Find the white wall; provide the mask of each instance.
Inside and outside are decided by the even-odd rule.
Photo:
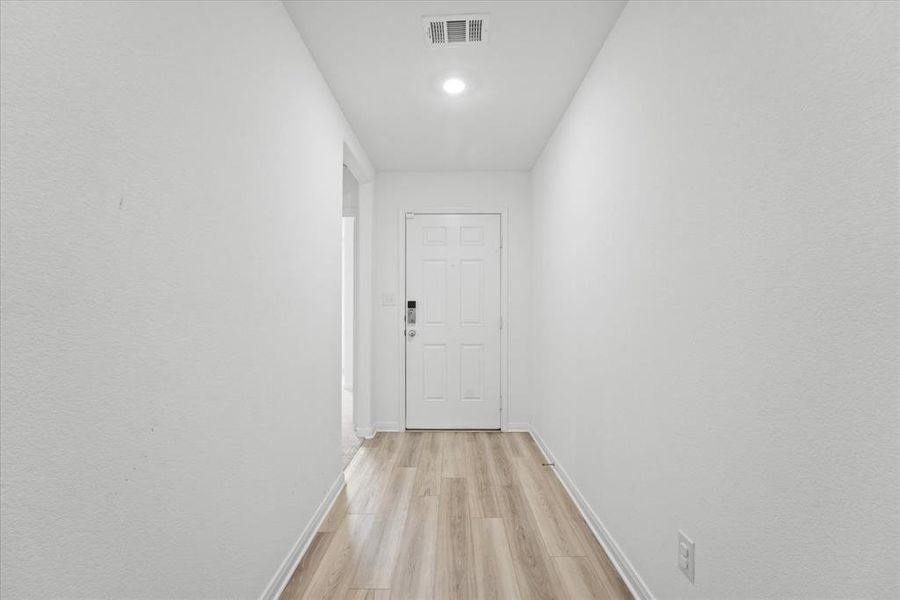
[[[0,156],[2,235],[2,561],[0,592],[4,598],[56,597],[255,598],[263,591],[339,473],[341,160],[348,127],[280,2],[230,2],[2,3],[2,138]]]
[[[343,192],[343,212],[344,216],[357,216],[359,209],[359,183],[353,175],[349,168],[345,167],[343,171],[343,182],[342,186]]]
[[[354,363],[354,351],[355,293],[354,289],[355,279],[355,223],[356,217],[343,217],[342,222],[342,319],[341,323],[342,331],[342,384],[345,389],[352,389],[353,385]]]
[[[404,392],[401,378],[403,321],[403,298],[399,295],[400,237],[400,211],[432,208],[453,209],[480,208],[486,210],[508,209],[509,301],[508,313],[509,353],[509,423],[528,423],[532,415],[529,372],[531,237],[530,179],[526,172],[480,172],[417,173],[383,172],[377,175],[375,185],[373,284],[374,295],[373,342],[373,421],[377,427],[390,428],[401,426],[404,413]],[[394,294],[395,306],[383,306],[383,294]]]
[[[370,180],[359,184],[358,200],[359,204],[356,222],[356,339],[356,349],[353,397],[354,403],[354,423],[358,436],[371,437],[374,433],[372,414],[373,374],[372,370],[374,341],[372,333],[375,310],[373,299],[374,293],[372,288],[374,221],[374,181]]]
[[[354,363],[356,326],[356,282],[357,276],[356,263],[357,259],[356,242],[356,223],[359,213],[359,184],[346,166],[343,170],[342,191],[343,202],[342,247],[342,382],[345,389],[353,389],[355,367]]]
[[[654,594],[660,598],[900,598],[898,582],[898,156],[897,3],[784,2],[770,3],[631,2],[626,8],[534,170],[535,394],[541,397],[537,429]],[[697,542],[696,586],[691,586],[676,568],[676,530],[681,528]]]

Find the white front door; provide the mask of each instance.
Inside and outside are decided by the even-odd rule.
[[[406,427],[412,429],[500,429],[500,407],[501,255],[500,214],[408,214],[406,221],[406,405]],[[411,322],[410,309],[415,305],[415,323]]]

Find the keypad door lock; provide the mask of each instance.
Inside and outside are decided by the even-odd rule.
[[[407,300],[407,305],[406,324],[411,325],[416,324],[416,300]]]

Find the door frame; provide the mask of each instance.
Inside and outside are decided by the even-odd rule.
[[[405,331],[406,281],[406,213],[421,215],[498,215],[500,219],[501,248],[500,267],[501,274],[500,289],[500,306],[502,325],[500,340],[500,387],[501,393],[500,431],[508,431],[509,376],[508,351],[509,336],[508,301],[508,275],[509,271],[508,252],[509,245],[507,208],[491,209],[486,210],[477,208],[426,208],[417,207],[398,209],[399,238],[397,303],[399,307],[398,350],[400,358],[399,381],[403,403],[401,429],[406,431],[407,415],[406,378],[406,353],[407,347]]]
[[[359,185],[358,207],[356,213],[354,250],[355,254],[354,261],[355,278],[354,287],[354,337],[353,410],[354,426],[359,437],[370,438],[376,433],[371,419],[372,411],[372,356],[373,314],[372,245],[374,226],[374,185],[375,171],[358,141],[352,135],[345,138],[343,144],[343,162]],[[338,206],[342,205],[342,187],[337,197]]]

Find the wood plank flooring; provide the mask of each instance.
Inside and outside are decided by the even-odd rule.
[[[282,600],[325,599],[393,600],[484,599],[632,599],[627,588],[550,468],[542,466],[543,455],[528,434],[487,432],[409,432],[380,434],[364,443],[345,472],[346,484],[281,596]]]

